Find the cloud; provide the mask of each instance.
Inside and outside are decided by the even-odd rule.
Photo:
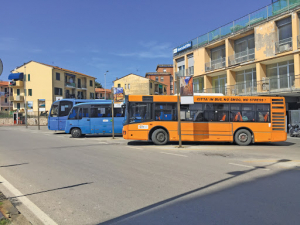
[[[143,49],[143,50],[135,52],[112,53],[115,55],[122,57],[128,57],[147,58],[168,58],[172,57],[172,51],[171,44],[169,43],[164,43],[158,44],[157,42],[153,41],[149,42],[139,42],[139,44]]]

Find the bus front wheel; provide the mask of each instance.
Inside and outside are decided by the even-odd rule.
[[[163,145],[167,143],[168,141],[168,136],[167,132],[163,129],[158,129],[154,131],[152,135],[152,141],[157,145]]]
[[[81,137],[81,130],[78,128],[73,128],[71,132],[71,134],[73,138],[77,138]]]
[[[252,136],[250,132],[248,130],[244,129],[241,129],[237,131],[235,135],[235,141],[238,145],[242,146],[246,146],[250,144],[252,140]]]

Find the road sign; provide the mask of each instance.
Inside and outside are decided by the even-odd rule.
[[[0,77],[3,71],[3,64],[1,60],[0,58]]]

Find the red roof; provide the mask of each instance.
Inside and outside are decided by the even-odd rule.
[[[105,89],[103,88],[95,88],[95,92],[98,93],[105,93]],[[110,89],[106,89],[106,93],[111,93],[111,90]]]
[[[9,82],[7,81],[0,81],[0,86],[8,86],[9,84]]]

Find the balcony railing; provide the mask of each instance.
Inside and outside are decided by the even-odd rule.
[[[20,101],[18,102],[23,101],[24,101],[24,96],[10,96],[9,99],[11,101],[17,101],[15,102]]]
[[[186,70],[186,76],[193,76],[194,74],[194,66],[190,66],[192,67],[188,67]]]
[[[175,76],[177,77],[181,77],[185,76],[185,70],[180,70],[177,72],[175,72]]]
[[[212,31],[202,35],[177,47],[183,46],[188,43],[192,43],[191,48],[175,53],[174,56],[180,55],[184,53],[193,49],[201,47],[209,43],[223,38],[236,32],[252,27],[256,24],[266,21],[273,17],[275,17],[292,9],[300,5],[300,0],[279,0],[256,11],[242,17],[216,29]]]
[[[283,52],[292,50],[292,37],[291,37],[289,38],[288,38],[281,40],[277,42],[275,42],[275,52],[276,54],[281,53]]]
[[[250,81],[240,82],[234,85],[227,85],[227,95],[252,95],[257,94],[257,84],[256,80],[252,80],[254,81]]]
[[[74,83],[66,82],[65,85],[66,87],[75,88],[76,84]]]
[[[225,66],[226,58],[224,57],[225,58],[221,58],[214,60],[213,60],[209,62],[205,63],[205,70],[206,72],[211,71],[218,69],[224,68]]]
[[[220,86],[211,88],[207,88],[205,89],[205,93],[220,93],[226,95],[227,95],[227,85],[223,86]]]
[[[230,66],[251,60],[254,60],[255,58],[255,50],[254,48],[252,49],[248,49],[245,51],[240,52],[235,54],[228,57],[228,62],[229,66]]]
[[[10,82],[9,86],[14,87],[23,87],[24,86],[24,82],[22,81],[18,80],[16,81],[10,81]]]
[[[7,102],[8,103],[2,102],[0,103],[0,107],[6,107],[13,106],[12,102],[9,103]]]

